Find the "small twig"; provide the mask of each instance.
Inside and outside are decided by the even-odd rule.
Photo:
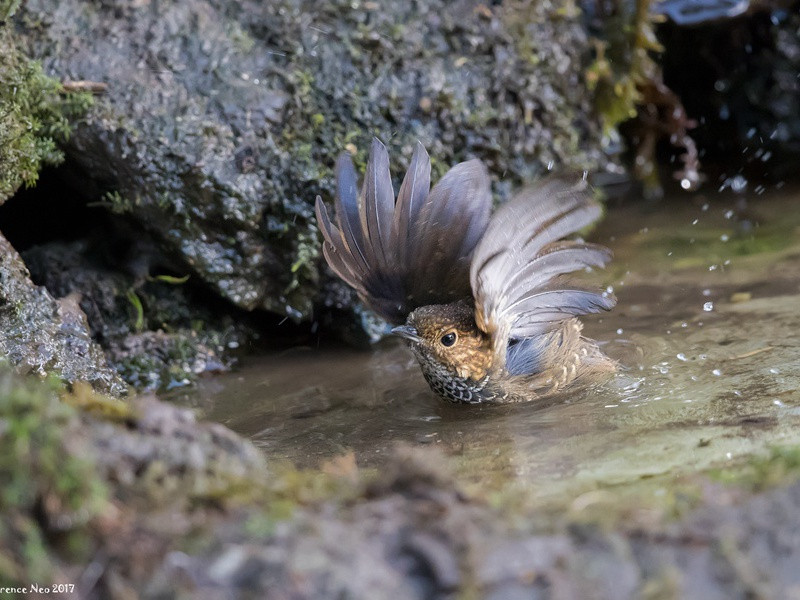
[[[766,347],[760,348],[755,350],[738,355],[727,358],[727,360],[736,360],[749,357],[774,349],[771,345]]]
[[[98,82],[86,80],[82,80],[74,81],[68,80],[62,82],[62,90],[68,93],[83,92],[87,91],[97,95],[103,94],[107,91],[108,85],[103,82]]]

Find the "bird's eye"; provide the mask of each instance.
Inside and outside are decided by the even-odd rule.
[[[440,338],[440,341],[443,346],[449,347],[453,345],[456,341],[457,337],[455,332],[451,332],[444,335]]]

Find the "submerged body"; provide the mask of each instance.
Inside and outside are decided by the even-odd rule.
[[[616,363],[601,352],[596,343],[582,336],[582,325],[578,319],[567,319],[536,342],[523,340],[514,342],[507,351],[507,360],[498,365],[494,362],[490,338],[478,328],[472,316],[474,309],[467,300],[446,305],[434,305],[418,309],[409,316],[407,324],[393,329],[394,333],[405,338],[420,365],[423,374],[431,389],[443,398],[455,403],[474,404],[485,402],[501,403],[526,401],[551,395],[583,380],[593,379],[616,370]],[[450,346],[442,346],[441,339],[448,335],[456,335],[456,341]]]
[[[348,156],[340,158],[337,167],[336,226],[329,219],[323,202],[317,197],[317,217],[325,239],[323,251],[330,267],[358,292],[360,299],[396,327],[392,331],[407,340],[432,390],[449,401],[468,404],[487,402],[519,402],[547,396],[594,375],[615,370],[615,363],[604,355],[594,342],[581,336],[582,325],[574,316],[609,309],[616,303],[613,295],[571,286],[563,275],[584,268],[604,266],[611,256],[606,248],[578,240],[563,239],[597,220],[602,211],[580,178],[549,177],[533,188],[526,188],[490,218],[491,199],[489,175],[479,160],[455,165],[430,191],[430,162],[421,144],[417,147],[395,204],[385,147],[375,139],[360,197],[356,192],[355,173]]]

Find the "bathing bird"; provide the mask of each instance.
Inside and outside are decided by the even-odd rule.
[[[406,173],[395,199],[386,147],[374,138],[360,192],[353,162],[346,152],[337,159],[333,220],[320,196],[316,198],[316,218],[323,237],[323,254],[332,271],[354,289],[362,302],[395,327],[391,331],[406,340],[432,390],[450,402],[466,404],[520,402],[542,398],[615,370],[616,365],[593,341],[584,337],[578,316],[612,309],[617,300],[611,293],[574,286],[566,276],[575,271],[606,266],[612,253],[605,247],[574,238],[575,234],[595,222],[603,213],[584,177],[577,175],[551,175],[522,190],[490,216],[492,209],[491,179],[481,160],[470,160],[454,166],[430,189],[431,163],[425,148],[418,142]]]

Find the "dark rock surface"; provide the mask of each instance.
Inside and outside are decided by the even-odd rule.
[[[413,5],[339,1],[280,0],[272,2],[201,0],[177,3],[129,1],[88,4],[78,0],[30,0],[17,17],[17,30],[27,38],[32,55],[43,60],[47,72],[66,80],[93,80],[109,85],[89,119],[78,127],[65,152],[84,174],[86,197],[102,194],[108,210],[129,216],[151,232],[165,251],[224,298],[245,309],[261,308],[297,319],[308,319],[320,288],[317,236],[310,207],[317,192],[330,197],[334,157],[349,147],[362,167],[369,138],[375,134],[387,141],[402,168],[417,138],[428,144],[438,176],[452,163],[477,155],[486,160],[495,175],[512,184],[542,171],[550,163],[597,167],[606,161],[600,150],[600,134],[582,76],[590,48],[577,11],[562,11],[559,2],[534,2],[491,8],[477,2],[448,3],[435,0]],[[508,194],[507,182],[496,189],[501,196]]]
[[[31,283],[28,270],[19,255],[0,233],[0,354],[20,372],[29,372],[44,376],[52,374],[68,382],[87,381],[100,391],[118,395],[125,393],[126,387],[116,372],[108,366],[102,350],[92,339],[85,315],[79,305],[79,297],[74,295],[55,300],[45,288]]]
[[[231,313],[237,313],[230,305],[214,311],[215,304],[202,297],[205,292],[180,278],[164,281],[148,274],[148,268],[157,274],[160,267],[147,265],[148,257],[157,257],[159,253],[142,239],[130,242],[131,235],[116,231],[110,236],[114,243],[90,244],[85,239],[69,243],[52,242],[30,248],[21,254],[35,281],[57,296],[77,295],[93,338],[102,346],[111,365],[130,384],[140,390],[166,389],[187,384],[200,374],[225,371],[232,365],[232,351],[244,345],[249,336]],[[121,258],[111,259],[113,245],[124,248]]]

